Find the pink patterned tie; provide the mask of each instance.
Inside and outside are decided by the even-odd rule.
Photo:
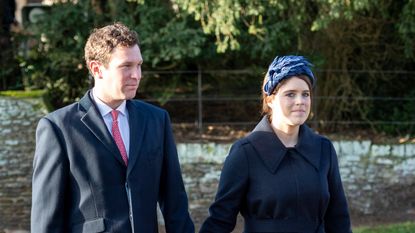
[[[128,165],[128,159],[125,147],[122,139],[118,125],[118,111],[116,110],[112,110],[111,113],[113,121],[112,122],[112,134],[114,139],[121,154],[123,160],[126,166]]]

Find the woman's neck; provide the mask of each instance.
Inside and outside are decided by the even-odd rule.
[[[273,130],[285,147],[293,147],[297,144],[298,140],[299,132],[299,126],[298,126],[278,125],[273,122],[271,122],[271,126]]]

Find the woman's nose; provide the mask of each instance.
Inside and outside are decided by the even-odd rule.
[[[305,103],[306,99],[302,95],[298,95],[295,99],[295,103],[298,105],[306,104]]]

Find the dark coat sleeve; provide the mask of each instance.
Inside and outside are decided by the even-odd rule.
[[[168,233],[194,233],[194,226],[188,211],[188,201],[182,178],[178,156],[168,114],[165,111],[164,124],[164,151],[162,173],[160,185],[160,192],[158,201],[164,218],[166,231]]]
[[[333,146],[331,142],[327,142],[326,148],[330,148],[328,150],[330,157],[330,162],[331,164],[328,176],[328,180],[330,196],[330,200],[326,210],[325,217],[324,215],[325,229],[326,233],[351,233],[351,226],[350,219],[347,202],[341,180],[338,163],[337,155]]]
[[[50,233],[54,232],[59,233],[66,232],[68,227],[65,223],[65,217],[63,213],[65,208],[64,204],[66,200],[65,193],[65,187],[67,187],[69,164],[65,155],[66,153],[63,144],[59,141],[60,137],[56,128],[51,121],[46,118],[42,118],[39,122],[36,132],[36,147],[33,166],[32,195],[31,224],[31,232],[42,233]]]
[[[236,222],[237,216],[240,210],[242,202],[246,194],[248,183],[248,165],[247,158],[242,145],[239,143],[234,144],[231,149],[224,163],[215,200],[209,209],[210,216],[206,219],[201,228],[200,233],[229,233],[234,229]]]

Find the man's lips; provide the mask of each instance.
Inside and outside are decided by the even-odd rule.
[[[139,85],[137,84],[129,84],[125,85],[125,87],[136,87]]]

